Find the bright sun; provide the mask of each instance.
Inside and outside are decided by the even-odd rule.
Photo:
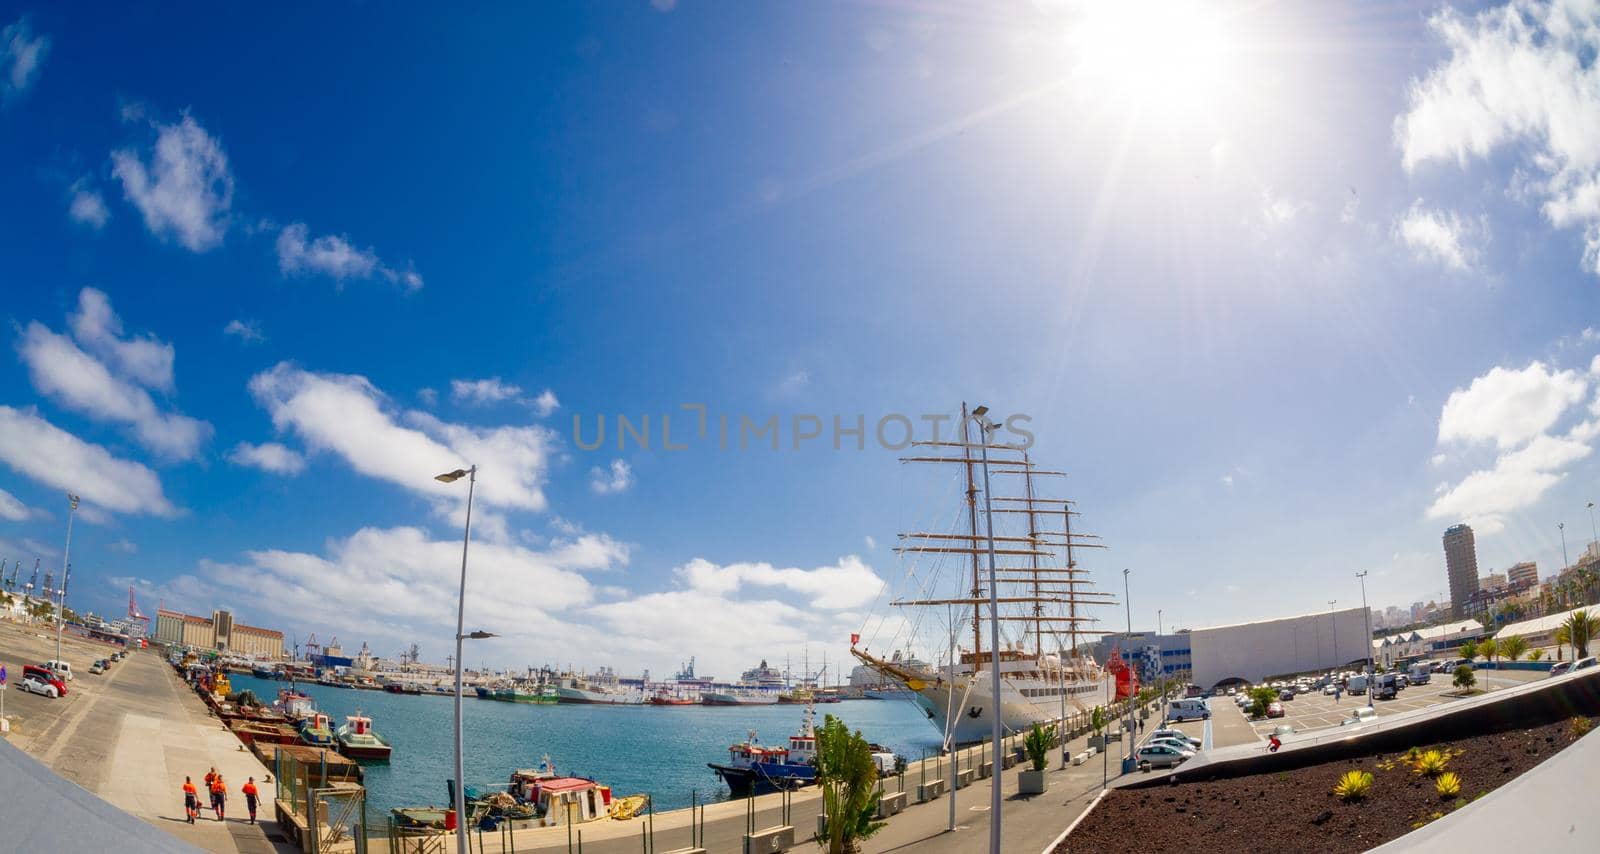
[[[1174,0],[1147,2],[1099,2],[1086,4],[1083,18],[1068,31],[1068,47],[1078,82],[1097,94],[1122,100],[1144,112],[1182,112],[1214,106],[1225,84],[1233,47],[1216,5]]]

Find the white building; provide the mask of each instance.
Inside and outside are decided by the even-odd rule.
[[[1204,689],[1214,688],[1220,683],[1239,680],[1255,683],[1271,677],[1326,670],[1365,660],[1369,653],[1368,616],[1364,608],[1350,609],[1194,630],[1191,634],[1192,681]]]
[[[1501,629],[1495,636],[1497,640],[1503,640],[1513,636],[1522,636],[1529,649],[1555,646],[1555,633],[1558,627],[1568,620],[1573,611],[1584,610],[1594,613],[1593,605],[1586,608],[1577,608],[1507,625]],[[1595,648],[1591,643],[1591,651]]]
[[[1482,625],[1475,620],[1462,620],[1400,633],[1373,640],[1374,659],[1388,668],[1403,660],[1451,656],[1463,642],[1483,637],[1486,633]]]

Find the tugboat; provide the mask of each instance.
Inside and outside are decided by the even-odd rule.
[[[707,763],[709,767],[721,777],[735,797],[747,794],[795,788],[815,781],[816,740],[813,725],[814,709],[808,705],[799,731],[790,737],[788,748],[770,748],[759,745],[754,729],[749,732],[747,741],[729,747],[730,758],[727,764]]]
[[[373,730],[371,718],[361,715],[359,711],[355,715],[347,716],[345,724],[339,727],[335,735],[339,745],[339,751],[349,758],[382,761],[389,761],[392,747]]]
[[[303,719],[300,730],[300,739],[303,744],[318,747],[334,747],[336,742],[329,726],[329,719],[327,715],[320,712],[314,712],[308,717]]]

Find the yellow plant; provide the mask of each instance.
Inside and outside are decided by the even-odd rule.
[[[1416,759],[1413,765],[1414,772],[1432,777],[1437,776],[1445,770],[1450,758],[1447,754],[1437,750],[1428,750]]]
[[[1367,771],[1353,770],[1344,774],[1334,788],[1333,793],[1345,801],[1363,798],[1369,793],[1373,783],[1373,775]]]
[[[1436,791],[1442,797],[1449,797],[1457,795],[1461,788],[1461,781],[1459,776],[1452,772],[1443,772],[1436,780]]]
[[[1570,719],[1569,726],[1569,733],[1574,738],[1579,738],[1587,734],[1592,728],[1592,724],[1589,719],[1580,715]]]

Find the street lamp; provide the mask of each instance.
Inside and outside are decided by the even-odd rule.
[[[1131,651],[1125,652],[1128,658],[1129,678],[1128,716],[1124,736],[1128,749],[1128,753],[1123,763],[1123,774],[1128,773],[1128,766],[1134,755],[1133,726],[1134,728],[1135,683],[1132,670],[1133,659]],[[1128,579],[1130,572],[1129,568],[1124,568],[1123,573],[1125,588],[1125,606],[1127,622],[1127,640],[1131,647],[1131,600],[1128,591]]]
[[[1167,690],[1166,667],[1164,661],[1163,625],[1162,620],[1163,610],[1158,608],[1158,630],[1156,640],[1158,662],[1158,677],[1161,681],[1162,698],[1160,707],[1164,721],[1167,705]]]
[[[1563,565],[1562,569],[1565,570],[1569,565],[1567,548],[1564,533],[1565,522],[1558,522],[1558,528],[1560,532],[1563,555]]]
[[[1366,628],[1365,640],[1367,665],[1366,669],[1367,677],[1367,692],[1370,709],[1374,706],[1373,698],[1374,694],[1372,679],[1374,675],[1373,661],[1371,655],[1372,643],[1370,617],[1365,590],[1364,580],[1368,573],[1366,570],[1355,574],[1361,583],[1364,619]]]
[[[1588,501],[1587,506],[1591,519],[1592,543],[1600,543],[1600,530],[1596,526],[1596,519],[1594,509],[1596,504],[1592,501]]]
[[[62,622],[67,584],[70,568],[69,560],[72,525],[79,502],[79,497],[69,493],[69,515],[63,559],[63,572],[62,585],[58,599],[57,618],[56,654],[55,659],[57,663],[61,661]]]
[[[454,753],[454,807],[456,818],[456,837],[458,854],[468,854],[468,841],[464,789],[463,709],[462,700],[464,664],[462,654],[463,639],[481,639],[495,636],[490,633],[479,630],[467,635],[463,635],[464,601],[471,514],[477,467],[473,466],[466,470],[459,469],[438,475],[434,478],[443,483],[453,483],[465,475],[469,480],[469,490],[463,536],[463,551],[458,600],[458,619],[455,637]]]
[[[1337,600],[1329,600],[1328,603],[1330,607],[1330,617],[1332,625],[1333,655],[1332,665],[1336,671],[1340,665],[1337,644],[1337,620],[1334,608]]]
[[[997,425],[985,417],[988,410],[987,405],[978,405],[970,415],[980,427],[980,444],[983,471],[989,579],[989,593],[991,616],[991,660],[993,708],[991,733],[994,761],[991,778],[990,854],[999,854],[1001,848],[1002,772],[1002,690],[1000,670],[998,598],[997,579],[988,455],[987,451],[991,435]]]

